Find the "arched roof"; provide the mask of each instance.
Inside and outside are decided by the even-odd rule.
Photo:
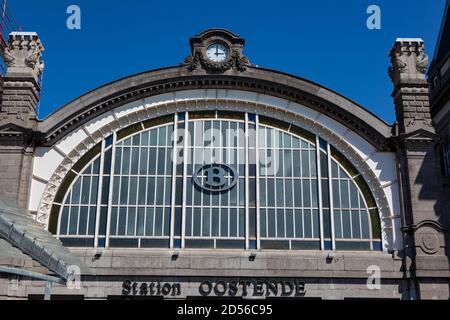
[[[209,74],[199,70],[191,71],[184,65],[180,65],[136,74],[107,84],[97,88],[79,97],[57,110],[39,123],[38,129],[41,133],[40,144],[45,145],[53,145],[79,126],[116,107],[147,97],[175,91],[197,89],[228,89],[250,91],[274,96],[298,103],[306,106],[328,116],[341,123],[368,141],[379,150],[390,150],[390,139],[392,127],[368,110],[349,99],[325,87],[299,77],[276,71],[252,66],[248,66],[245,71],[222,74]]]

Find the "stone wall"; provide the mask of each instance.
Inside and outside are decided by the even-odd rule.
[[[16,147],[0,146],[1,163],[0,166],[0,195],[5,199],[17,204],[20,209],[28,210],[28,205],[32,173],[33,159],[33,152],[21,147]]]

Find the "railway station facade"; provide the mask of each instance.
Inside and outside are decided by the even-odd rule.
[[[43,44],[36,33],[11,33],[5,57],[9,72],[2,79],[2,99],[0,113],[0,195],[2,211],[0,230],[0,265],[6,266],[0,274],[0,298],[40,298],[52,282],[51,297],[97,299],[229,297],[346,299],[351,298],[415,299],[449,299],[450,272],[448,256],[448,195],[445,159],[442,155],[448,135],[436,131],[430,106],[429,85],[426,78],[428,60],[422,39],[398,38],[390,51],[391,67],[388,72],[394,84],[393,97],[397,120],[392,126],[351,100],[323,86],[295,76],[253,65],[244,52],[245,40],[226,29],[209,29],[190,39],[191,53],[180,65],[137,74],[94,89],[59,109],[43,120],[36,119],[36,104],[39,99]],[[67,288],[65,281],[75,282],[75,288]]]

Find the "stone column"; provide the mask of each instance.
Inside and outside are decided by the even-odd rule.
[[[37,113],[36,108],[40,95],[40,80],[44,66],[41,56],[44,49],[37,34],[32,32],[14,32],[9,35],[8,46],[3,54],[3,58],[7,67],[7,74],[3,77],[0,109],[0,197],[11,201],[23,209],[28,209],[28,202],[30,189],[34,149],[34,142],[37,135]]]
[[[429,87],[425,75],[428,63],[428,58],[424,51],[424,45],[422,39],[414,39],[398,38],[389,54],[392,66],[388,70],[394,86],[393,96],[395,105],[397,124],[393,139],[396,147],[398,165],[399,181],[401,186],[403,237],[405,258],[404,262],[405,274],[415,285],[410,289],[412,298],[449,298],[449,264],[446,254],[447,244],[445,230],[445,223],[439,152],[437,146],[438,140],[432,123],[429,104]]]

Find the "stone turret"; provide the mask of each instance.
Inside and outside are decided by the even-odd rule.
[[[8,45],[2,55],[7,68],[6,73],[1,82],[0,123],[0,155],[2,160],[0,166],[0,197],[15,202],[20,209],[28,209],[28,198],[31,181],[35,137],[37,136],[37,113],[36,109],[40,96],[40,80],[44,66],[42,59],[43,46],[37,34],[33,32],[14,32],[9,35]]]
[[[3,93],[0,114],[0,126],[7,124],[14,124],[24,128],[35,129],[36,121],[36,108],[40,93],[40,80],[44,65],[41,56],[44,50],[40,40],[37,34],[33,32],[12,32],[9,37],[8,46],[4,53],[4,60],[7,67],[7,71],[3,81]]]
[[[423,276],[432,271],[435,276],[439,278],[439,270],[445,273],[449,268],[445,227],[445,217],[441,216],[444,211],[443,207],[441,175],[439,156],[437,145],[438,141],[431,118],[429,99],[429,86],[425,76],[428,63],[428,58],[424,51],[424,42],[420,39],[401,38],[396,40],[390,53],[391,63],[389,74],[394,85],[393,97],[396,111],[397,127],[393,139],[397,149],[397,154],[401,197],[404,201],[402,212],[403,235],[405,262],[404,260],[405,275],[409,278],[419,298],[426,299],[442,295],[442,297],[448,296],[448,284],[436,284],[433,279],[424,279]]]
[[[424,44],[422,39],[416,38],[411,39],[407,38],[399,38],[396,41],[390,53],[392,67],[389,68],[389,74],[394,85],[394,91],[393,96],[396,108],[396,113],[400,131],[404,133],[412,132],[418,129],[423,129],[428,131],[434,133],[434,128],[431,122],[431,116],[429,106],[429,87],[425,76],[428,64],[428,58],[424,51]]]

